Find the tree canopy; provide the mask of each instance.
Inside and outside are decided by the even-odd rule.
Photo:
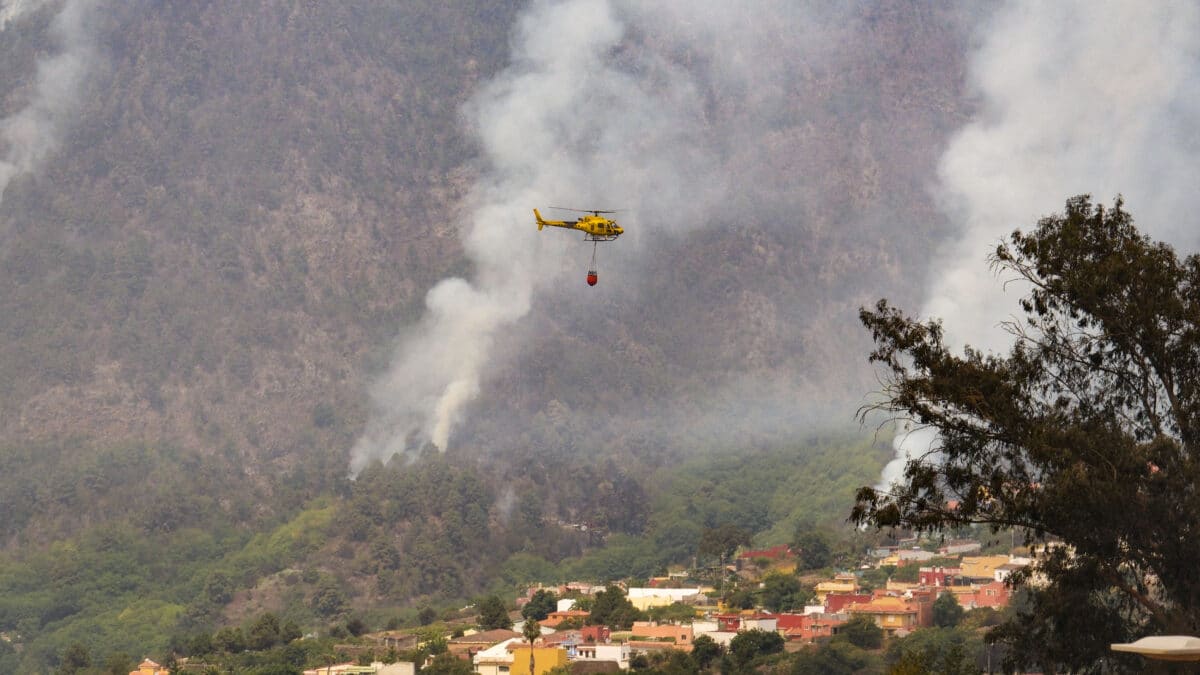
[[[557,597],[554,592],[544,589],[537,589],[526,604],[522,608],[521,613],[524,618],[539,621],[545,620],[550,613],[555,611],[557,607]]]
[[[910,454],[902,479],[886,490],[861,488],[851,518],[858,523],[928,531],[982,523],[996,530],[1018,526],[1039,549],[1035,564],[1012,580],[1020,586],[1039,573],[1047,582],[1031,589],[1030,605],[993,631],[991,638],[1012,644],[1014,664],[1076,670],[1096,669],[1101,658],[1115,659],[1108,645],[1155,633],[1196,634],[1200,629],[1200,543],[1195,536],[1200,530],[1200,376],[1200,257],[1179,259],[1171,247],[1140,234],[1120,198],[1107,210],[1084,195],[1067,200],[1065,212],[1041,219],[1033,233],[1014,232],[989,258],[996,270],[1030,289],[1021,302],[1022,316],[1005,324],[1014,341],[1006,356],[967,348],[957,353],[945,342],[940,321],[911,319],[883,300],[860,315],[877,344],[870,358],[885,371],[885,401],[863,413],[879,410],[936,431],[937,439],[927,452]]]
[[[484,630],[503,629],[511,629],[512,623],[503,601],[497,596],[491,595],[484,598],[478,603],[479,616],[478,621],[480,628]]]
[[[932,606],[932,616],[934,625],[941,628],[952,628],[958,625],[965,614],[965,610],[958,602],[953,593],[949,591],[943,591],[934,602]]]
[[[606,625],[617,630],[628,630],[635,621],[643,619],[644,615],[628,600],[620,588],[610,584],[606,589],[595,594],[591,612],[587,620],[587,624],[598,625]]]

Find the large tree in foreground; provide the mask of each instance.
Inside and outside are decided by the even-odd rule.
[[[877,343],[871,359],[886,371],[885,403],[873,408],[936,430],[939,439],[930,451],[910,456],[902,479],[887,490],[861,489],[851,518],[858,523],[929,531],[982,523],[996,529],[1021,527],[1032,542],[1062,542],[1038,556],[1033,569],[1013,580],[1031,590],[1031,600],[1014,619],[996,629],[990,637],[1014,645],[1008,652],[1019,664],[1087,671],[1116,660],[1108,644],[1158,633],[1200,634],[1200,257],[1178,258],[1171,247],[1141,235],[1119,200],[1108,210],[1081,196],[1067,201],[1065,213],[1042,219],[1033,233],[1014,232],[990,259],[1003,276],[1015,276],[1029,286],[1020,317],[1007,324],[1015,340],[1007,355],[985,354],[969,348],[956,352],[944,343],[940,322],[914,320],[883,301],[860,315]]]

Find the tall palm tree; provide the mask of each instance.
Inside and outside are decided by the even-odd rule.
[[[534,641],[540,637],[540,624],[535,620],[531,618],[526,620],[523,630],[523,636],[528,641],[530,650],[530,658],[529,671],[530,675],[535,675],[534,666]]]

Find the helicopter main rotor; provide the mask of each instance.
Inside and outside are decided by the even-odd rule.
[[[613,210],[585,210],[563,207],[555,207],[551,206],[550,209],[560,210],[579,213],[591,213],[598,216],[601,214],[611,214],[618,213],[621,211]]]

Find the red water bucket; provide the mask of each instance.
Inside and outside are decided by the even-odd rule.
[[[587,284],[590,286],[595,286],[598,281],[598,274],[594,271],[589,271],[586,278]]]

